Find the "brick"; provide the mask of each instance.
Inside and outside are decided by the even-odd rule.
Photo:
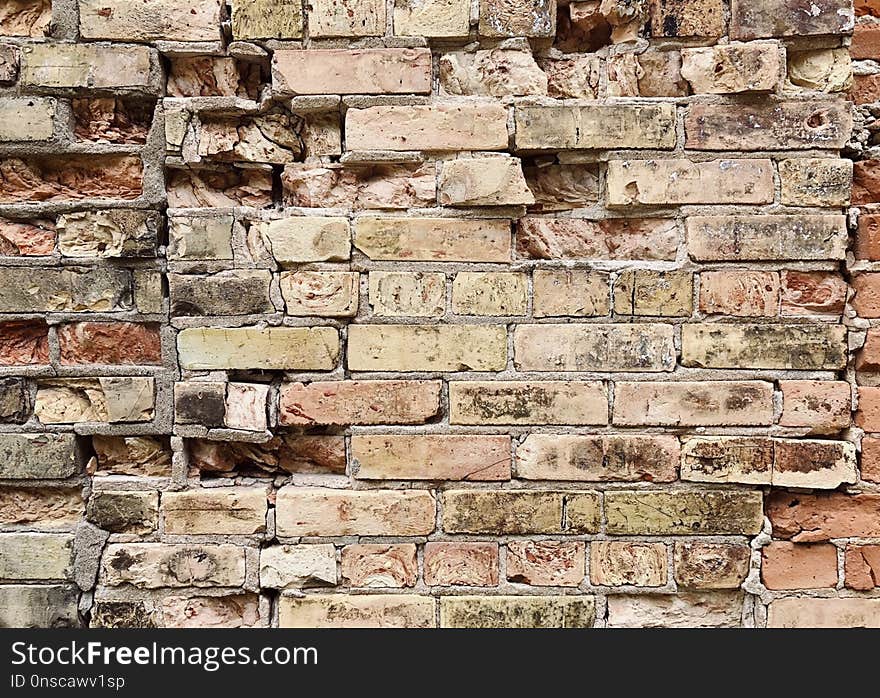
[[[675,109],[673,104],[643,105],[636,106],[607,104],[591,106],[517,106],[515,110],[516,135],[515,140],[517,150],[568,149],[673,149],[676,143],[675,122]]]
[[[612,481],[630,481],[669,482],[676,479],[679,456],[678,438],[667,435],[652,436],[640,435],[556,435],[530,434],[516,449],[516,477],[529,480]]]
[[[426,535],[434,530],[435,518],[435,502],[432,493],[421,490],[362,490],[354,491],[293,487],[283,487],[277,491],[276,506],[276,520],[277,534],[282,537],[305,536],[385,535],[394,536]]]
[[[813,433],[831,433],[847,428],[851,422],[852,398],[850,385],[842,381],[814,381],[787,380],[778,382],[783,394],[783,410],[779,420],[780,426],[809,428]]]
[[[797,316],[823,314],[840,315],[844,312],[848,288],[846,282],[839,274],[827,272],[801,272],[788,270],[781,273],[782,292],[781,297],[781,315],[786,316]]]
[[[855,17],[868,16],[880,16],[880,6],[876,0],[854,0]]]
[[[225,421],[226,413],[226,384],[218,382],[207,382],[200,381],[189,383],[177,382],[174,387],[174,394],[175,422],[182,424],[200,424],[205,427],[222,427]]]
[[[378,595],[316,594],[302,597],[282,596],[279,605],[279,627],[284,628],[427,628],[435,626],[435,600],[430,596],[384,594]]]
[[[606,386],[601,382],[574,382],[552,381],[531,382],[485,381],[449,381],[449,419],[451,424],[487,425],[492,424],[534,424],[603,425],[608,423],[608,398]]]
[[[4,256],[33,256],[50,255],[54,251],[56,239],[55,226],[49,221],[16,221],[5,219],[0,219],[0,253]]]
[[[233,216],[229,215],[220,215],[208,217],[175,216],[169,216],[169,247],[168,254],[170,259],[215,260],[233,260],[232,241]]]
[[[880,438],[870,437],[866,437],[862,439],[861,446],[862,450],[860,467],[862,479],[872,482],[880,482]]]
[[[844,565],[845,583],[846,587],[862,591],[869,591],[875,588],[880,577],[880,545],[856,545],[848,544],[845,550]]]
[[[346,546],[342,549],[341,558],[342,577],[354,587],[385,588],[394,587],[413,587],[416,583],[419,572],[415,545],[406,543],[399,544],[359,544]]]
[[[472,52],[457,51],[441,55],[439,62],[439,77],[441,94],[503,97],[508,96],[543,95],[548,93],[548,76],[542,71],[531,51],[494,48],[487,50],[479,50]]]
[[[858,388],[858,410],[856,414],[855,421],[856,425],[869,432],[876,432],[880,431],[880,387],[868,386],[862,386]]]
[[[73,536],[65,534],[35,533],[0,533],[0,578],[6,581],[43,580],[63,580],[71,577],[73,572]]]
[[[591,628],[595,620],[595,602],[592,596],[446,596],[440,598],[440,627],[448,628]]]
[[[33,156],[25,159],[9,158],[0,160],[0,175],[5,183],[0,192],[0,203],[19,203],[29,201],[74,201],[82,199],[119,200],[134,200],[142,195],[143,165],[140,157],[126,154],[84,156],[80,155]]]
[[[608,162],[606,200],[607,206],[618,207],[638,205],[729,204],[764,204],[773,202],[774,194],[772,162],[762,159],[717,160],[701,162],[678,159],[664,160],[612,160]]]
[[[148,535],[157,529],[159,516],[159,492],[117,491],[100,490],[92,493],[88,503],[87,519],[100,528],[115,533],[124,533],[136,535]]]
[[[155,387],[153,378],[143,377],[107,377],[103,378],[59,379],[39,382],[34,408],[35,416],[44,424],[69,424],[83,422],[144,422],[153,418],[155,403]]]
[[[95,436],[92,440],[97,462],[92,464],[90,472],[96,476],[105,476],[113,474],[126,475],[136,475],[144,477],[166,477],[170,475],[171,463],[171,453],[167,443],[152,437],[111,437]]]
[[[366,435],[356,434],[351,437],[350,455],[353,475],[362,480],[447,480],[494,481],[510,479],[510,441],[508,436],[419,435]]]
[[[440,397],[441,385],[440,381],[418,381],[390,380],[386,381],[337,381],[283,384],[280,391],[279,423],[285,425],[305,426],[322,425],[374,424],[417,424],[424,423],[435,416],[440,409]]]
[[[689,107],[685,115],[686,147],[697,150],[770,150],[841,149],[845,144],[853,127],[849,104],[841,100],[785,102],[767,104],[743,105],[733,108],[728,105],[700,104]]]
[[[72,434],[27,434],[5,433],[0,436],[0,476],[4,479],[61,479],[69,477],[76,472],[78,465],[78,455],[75,439]]]
[[[880,522],[875,515],[880,504],[880,495],[866,493],[851,495],[842,493],[796,494],[776,492],[768,499],[767,514],[773,526],[774,536],[798,543],[818,542],[836,538],[859,537],[871,538],[880,535]]]
[[[686,491],[609,491],[605,493],[606,532],[611,535],[755,535],[760,531],[763,521],[762,496],[759,491],[742,491],[705,489],[698,492]]]
[[[198,597],[172,596],[161,599],[157,613],[159,625],[164,628],[239,628],[263,627],[260,616],[258,595],[253,594],[215,597],[204,596]]]
[[[854,252],[857,259],[876,260],[880,260],[880,215],[874,214],[863,213],[858,217],[858,227],[855,240]]]
[[[99,581],[108,586],[130,585],[142,589],[184,587],[239,587],[245,582],[245,549],[239,546],[227,544],[208,544],[124,543],[108,545],[103,551]]]
[[[47,98],[23,97],[0,98],[0,142],[13,141],[46,141],[52,138],[54,132],[55,114],[55,100]]]
[[[518,253],[524,257],[536,259],[561,259],[578,258],[608,260],[675,260],[681,234],[675,220],[651,219],[609,219],[597,221],[572,218],[545,218],[528,216],[518,220],[516,233]]]
[[[232,0],[232,34],[235,40],[260,39],[297,39],[302,36],[303,26],[303,9],[301,4],[291,0]]]
[[[438,182],[439,192],[439,200],[442,205],[459,206],[496,206],[532,204],[535,200],[527,185],[519,159],[504,157],[485,157],[481,158],[462,158],[441,163]]]
[[[6,486],[0,490],[0,525],[16,527],[21,526],[31,528],[65,530],[73,529],[83,517],[85,508],[81,488],[12,487]]]
[[[318,217],[305,216],[287,218],[266,223],[261,226],[261,235],[268,249],[274,258],[282,267],[287,268],[299,263],[333,261],[349,261],[351,246],[351,234],[348,220],[340,217]]]
[[[736,627],[740,626],[743,609],[743,598],[740,592],[714,591],[710,592],[669,595],[644,595],[634,596],[614,595],[608,596],[608,618],[606,627],[617,628],[642,628],[646,627],[679,628],[703,628]]]
[[[783,66],[780,46],[775,42],[754,42],[742,44],[736,43],[705,48],[683,49],[681,75],[689,82],[694,93],[727,94],[749,92],[773,92],[778,85]]]
[[[777,272],[769,272],[746,270],[728,271],[702,272],[699,277],[700,294],[699,299],[699,310],[707,315],[722,315],[746,317],[771,317],[778,314],[780,299],[779,276]]]
[[[499,576],[498,545],[494,543],[440,542],[430,542],[425,545],[424,556],[424,570],[425,584],[432,586],[497,586]]]
[[[260,584],[261,588],[280,589],[335,585],[337,581],[336,558],[335,547],[331,544],[317,544],[313,545],[273,545],[260,550]]]
[[[736,589],[745,581],[749,569],[751,551],[748,545],[738,544],[692,542],[676,542],[674,552],[675,581],[679,587],[691,589]]]
[[[592,584],[602,586],[622,586],[629,585],[647,587],[656,587],[665,585],[667,581],[667,547],[661,543],[637,543],[627,542],[593,541],[590,545],[590,579]]]
[[[757,4],[744,0],[731,0],[730,37],[737,39],[748,39],[771,36],[806,36],[832,34],[846,34],[852,31],[854,21],[852,5],[848,0],[814,0],[809,12],[804,11],[803,5],[796,0],[771,0]]]
[[[445,490],[442,495],[443,530],[449,533],[465,533],[498,535],[561,534],[596,533],[599,527],[599,493],[579,491],[492,490]]]
[[[850,53],[853,59],[859,59],[859,60],[880,58],[880,26],[874,24],[860,23],[855,25],[850,49]]]
[[[327,49],[323,50],[280,50],[273,53],[272,65],[273,91],[279,94],[299,95],[306,94],[356,94],[431,93],[431,52],[426,49],[363,49],[357,50]]]
[[[518,370],[527,371],[670,371],[674,368],[675,354],[672,343],[672,326],[657,324],[601,324],[575,325],[525,324],[516,326],[514,333],[514,361]]]
[[[842,326],[820,325],[794,325],[696,323],[682,325],[682,362],[683,366],[714,368],[791,369],[802,370],[843,368],[846,362],[845,330]]]
[[[526,315],[528,302],[527,297],[527,275],[519,273],[497,272],[460,272],[455,275],[452,288],[452,308],[454,313],[464,315],[496,316],[515,315]]]
[[[8,584],[0,587],[0,626],[7,628],[79,628],[81,624],[78,614],[78,603],[79,591],[75,586],[63,585],[51,585],[37,586]]]
[[[876,328],[869,328],[866,334],[865,342],[858,354],[855,366],[857,371],[869,371],[874,372],[880,370],[880,338],[880,331]]]
[[[862,598],[833,598],[789,597],[774,600],[769,606],[768,628],[880,628],[880,599]]]
[[[395,0],[393,17],[394,35],[405,36],[448,38],[466,37],[469,31],[470,13],[470,0]]]
[[[158,326],[149,324],[127,323],[84,322],[64,325],[59,328],[58,333],[61,363],[66,365],[89,364],[152,365],[161,363],[161,340]]]
[[[853,85],[853,71],[850,53],[845,47],[834,49],[822,49],[803,51],[788,51],[788,79],[791,84],[808,89],[829,92],[845,92]]]
[[[7,44],[0,44],[0,85],[6,86],[14,84],[18,78],[20,57],[20,52],[18,47]]]
[[[556,24],[556,3],[545,0],[480,0],[479,11],[479,32],[481,36],[496,37],[518,36],[537,37],[548,37],[553,35]]]
[[[0,34],[8,36],[23,36],[40,37],[49,33],[52,16],[51,0],[14,0],[7,3],[0,15]]]
[[[782,189],[781,194],[781,203],[796,206],[846,206],[850,202],[853,162],[845,159],[826,159],[800,158],[779,162],[779,171]]]
[[[58,247],[61,254],[67,257],[95,257],[104,258],[155,257],[157,248],[158,231],[161,226],[161,218],[158,213],[151,211],[141,211],[130,209],[115,209],[92,212],[88,211],[64,214],[58,218],[56,226],[58,234]]]
[[[131,292],[131,276],[127,270],[77,267],[53,268],[2,267],[0,271],[3,286],[0,290],[0,312],[80,312],[84,311],[101,312],[130,309],[132,301]]]
[[[8,422],[21,424],[27,422],[33,409],[28,382],[20,379],[10,378],[8,379],[0,379],[0,422]]]
[[[837,547],[827,543],[801,544],[779,541],[775,541],[761,549],[762,559],[761,577],[764,584],[768,589],[810,589],[835,587],[838,581],[837,558]]]
[[[143,89],[149,87],[152,54],[150,49],[144,46],[101,46],[94,44],[47,43],[27,45],[21,53],[20,83],[25,86],[35,86],[53,88],[77,88],[88,87],[94,89],[125,88]]]
[[[460,261],[481,262],[510,262],[511,239],[509,221],[500,219],[471,220],[444,218],[380,218],[364,217],[356,220],[354,239],[355,246],[372,260],[394,260],[448,262]]]
[[[607,273],[582,270],[550,270],[536,269],[533,274],[533,313],[535,317],[556,317],[561,316],[588,317],[607,316],[610,312],[610,278]]]
[[[334,368],[339,358],[339,344],[338,331],[334,328],[325,327],[291,328],[255,328],[242,327],[238,328],[194,328],[182,330],[178,335],[177,344],[180,366],[187,369],[261,368],[270,369],[327,370]]]
[[[853,172],[852,205],[860,205],[874,203],[880,201],[880,165],[880,159],[870,159],[854,162]]]
[[[690,316],[693,311],[693,291],[692,276],[690,272],[662,272],[643,270],[621,272],[614,283],[614,313],[621,315],[684,317]]]
[[[857,273],[851,280],[850,285],[854,293],[850,301],[852,306],[862,318],[875,318],[880,317],[880,273],[869,273]]]
[[[224,96],[255,97],[259,87],[260,77],[259,65],[238,62],[231,58],[216,58],[205,56],[176,56],[171,60],[166,89],[166,94],[171,97]],[[185,134],[179,132],[179,140],[168,139],[168,144],[181,145]],[[180,112],[186,119],[182,126],[185,131],[189,118],[187,112]],[[275,2],[277,0],[250,0],[249,4],[259,1]],[[165,117],[175,114],[170,111]],[[166,134],[169,125],[166,120]]]
[[[566,542],[541,540],[543,541],[510,541],[507,545],[506,567],[508,581],[533,586],[558,586],[577,587],[585,578],[585,543],[578,541]]]
[[[718,37],[723,35],[726,29],[724,0],[651,0],[651,21],[652,35],[656,37]]]
[[[770,425],[774,420],[773,397],[773,384],[761,381],[718,381],[686,382],[679,381],[666,383],[648,382],[616,382],[613,421],[615,425],[633,426],[654,425],[677,426],[731,426]]]
[[[344,317],[352,317],[357,314],[359,298],[359,274],[355,272],[317,272],[301,271],[299,272],[285,272],[280,275],[279,283],[287,314],[293,316]]]
[[[237,487],[162,493],[162,510],[166,534],[205,535],[243,535],[264,532],[268,505],[265,489]]]
[[[183,5],[173,0],[152,0],[148,3],[131,3],[124,0],[79,0],[79,34],[85,39],[101,39],[148,42],[158,40],[181,41],[203,41],[220,40],[220,3],[216,0],[201,0]]]
[[[351,371],[494,371],[503,369],[507,362],[506,332],[505,327],[468,325],[351,325],[348,331],[348,366]]]
[[[346,113],[345,128],[346,147],[351,150],[367,150],[371,149],[396,150],[452,151],[457,150],[505,150],[508,144],[507,123],[507,109],[496,103],[441,103],[429,105],[397,106],[377,106],[360,109],[351,109]]]
[[[384,34],[386,13],[385,4],[382,0],[341,0],[337,2],[333,0],[313,0],[309,10],[309,35],[313,37],[341,37],[378,36]]]
[[[375,315],[382,317],[437,317],[445,314],[446,304],[446,278],[443,273],[417,272],[371,271],[369,275],[369,303]]]

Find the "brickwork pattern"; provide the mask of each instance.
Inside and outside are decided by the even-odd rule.
[[[880,626],[880,140],[880,1],[718,0],[143,0],[4,0],[0,16],[0,625],[121,627]]]

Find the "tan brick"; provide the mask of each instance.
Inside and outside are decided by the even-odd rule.
[[[264,488],[235,487],[162,493],[162,510],[166,533],[186,535],[240,535],[262,533],[265,529],[268,505],[267,494]]]
[[[0,98],[0,142],[11,141],[45,141],[51,139],[53,135],[56,109],[55,100],[48,98],[21,97]]]
[[[841,326],[821,325],[794,325],[695,323],[682,325],[682,365],[691,367],[813,370],[818,369],[842,369],[846,363],[845,328]]]
[[[783,411],[779,421],[780,426],[795,427],[808,427],[812,433],[832,433],[848,427],[851,422],[852,398],[850,385],[842,381],[816,381],[786,380],[779,383],[783,396]]]
[[[672,326],[659,324],[593,324],[585,325],[563,324],[528,324],[515,326],[514,335],[514,358],[517,369],[524,371],[672,371],[675,363],[675,353],[672,342]]]
[[[307,545],[274,545],[260,549],[260,584],[261,588],[278,589],[333,585],[337,583],[335,547],[331,544],[311,544]]]
[[[442,493],[443,530],[449,533],[466,533],[499,535],[542,534],[577,534],[597,532],[599,527],[599,493],[589,491],[481,490],[447,490]]]
[[[454,313],[464,315],[502,316],[511,315],[525,315],[527,310],[527,275],[522,273],[494,272],[458,272],[454,278],[452,290],[452,307]]]
[[[687,382],[619,382],[615,383],[614,424],[630,426],[654,425],[671,426],[731,426],[770,425],[773,421],[773,384],[761,381],[709,381]]]
[[[429,492],[421,490],[337,490],[288,486],[278,489],[276,501],[276,523],[278,535],[283,537],[308,536],[384,535],[393,536],[425,535],[434,530],[435,518],[434,496]]]
[[[747,545],[739,544],[692,542],[676,542],[674,553],[675,580],[679,587],[693,589],[736,589],[744,582],[749,570],[751,550]]]
[[[585,106],[517,106],[515,110],[516,134],[516,146],[517,150],[568,149],[673,149],[676,143],[675,120],[675,108],[673,104],[662,103],[654,105],[635,105],[605,104]]]
[[[711,315],[722,315],[746,317],[775,317],[779,312],[780,294],[778,273],[751,270],[733,271],[702,272],[699,278],[700,290],[699,311]]]
[[[762,563],[761,572],[762,581],[767,588],[776,590],[795,589],[807,589],[835,587],[838,581],[837,558],[837,548],[829,543],[799,544],[783,541],[775,541],[761,548]]]
[[[628,481],[670,482],[676,479],[679,459],[679,443],[677,437],[666,435],[655,436],[633,435],[558,435],[530,434],[516,449],[516,476],[527,480]]]
[[[175,0],[153,0],[149,2],[133,3],[126,0],[78,0],[80,36],[85,39],[105,39],[123,41],[218,41],[220,37],[220,2],[216,0],[199,0],[187,3],[180,3]]]
[[[575,382],[553,381],[542,382],[474,381],[450,381],[449,386],[450,424],[532,424],[603,425],[608,423],[608,400],[607,389],[603,382]]]
[[[853,83],[853,69],[850,54],[846,47],[830,49],[820,49],[801,51],[788,51],[788,79],[791,84],[811,90],[817,90],[825,92],[844,92],[851,88]],[[855,56],[857,49],[855,35],[852,47]]]
[[[150,377],[107,377],[103,378],[61,379],[39,382],[33,412],[42,424],[69,424],[83,422],[105,422],[109,423],[146,422],[153,418],[155,410],[155,380]]]
[[[109,544],[105,549],[101,560],[100,583],[109,586],[131,585],[138,588],[149,589],[168,587],[238,587],[245,583],[245,548],[236,545],[224,544],[216,545],[153,543]]]
[[[416,549],[415,544],[360,544],[344,546],[341,555],[341,569],[343,578],[354,587],[386,588],[391,587],[411,587],[415,585],[419,574]]]
[[[346,147],[351,150],[368,150],[372,149],[393,150],[453,151],[458,150],[504,150],[508,147],[507,110],[498,103],[441,103],[429,105],[393,106],[377,106],[360,109],[351,109],[346,113],[345,128]]]
[[[723,94],[750,92],[770,92],[775,91],[783,71],[783,53],[779,44],[772,42],[735,43],[704,48],[682,49],[682,76],[689,82],[694,93]]]
[[[815,158],[800,158],[780,161],[779,172],[781,184],[781,202],[788,205],[799,206],[846,206],[850,202],[853,167],[852,161],[847,159]]]
[[[369,272],[369,302],[374,314],[383,317],[437,317],[445,314],[446,304],[446,278],[444,273],[418,272],[373,271]]]
[[[85,504],[80,488],[13,487],[5,486],[0,490],[0,525],[34,527],[50,529],[72,529],[82,519],[85,512]]]
[[[351,371],[492,371],[504,370],[507,362],[506,332],[505,327],[468,325],[351,325],[348,331],[348,366]]]
[[[360,276],[358,272],[322,272],[301,271],[281,273],[279,281],[280,288],[285,304],[287,314],[293,316],[352,317],[357,314],[359,299],[359,282]]]
[[[608,206],[623,207],[635,205],[730,204],[770,204],[774,198],[773,167],[771,160],[761,159],[717,160],[701,162],[679,159],[663,160],[612,160],[608,162],[606,200]]]
[[[543,541],[512,541],[507,544],[506,564],[508,581],[535,586],[577,586],[583,581],[585,574],[585,544],[580,541],[565,542],[541,540]]]
[[[21,55],[20,83],[25,86],[34,86],[54,88],[75,88],[88,87],[93,89],[134,87],[143,88],[150,84],[151,50],[144,46],[101,46],[94,44],[47,43],[43,44],[30,44],[23,49]]]
[[[467,542],[429,542],[425,545],[424,556],[424,570],[425,584],[432,586],[497,586],[499,579],[499,559],[497,543]]]
[[[386,15],[386,6],[384,0],[310,0],[308,19],[309,35],[313,37],[343,37],[380,36],[385,33]]]
[[[595,602],[592,596],[449,596],[440,598],[440,626],[445,628],[591,628],[595,620]]]
[[[647,587],[665,586],[668,577],[667,564],[667,549],[664,543],[648,543],[593,541],[590,545],[590,579],[592,584],[602,586],[622,586],[629,585]]]
[[[709,490],[696,491],[609,491],[605,493],[606,532],[612,535],[756,535],[763,525],[762,494],[757,491]]]
[[[768,628],[880,628],[880,598],[833,598],[789,597],[774,600],[769,606]]]
[[[466,37],[469,31],[470,13],[470,0],[395,0],[393,19],[395,35],[438,38],[457,37]]]
[[[352,435],[350,448],[352,472],[358,479],[371,480],[381,480],[385,479],[494,481],[510,479],[510,439],[506,436],[424,435]]]
[[[724,35],[726,29],[725,6],[723,0],[651,0],[651,31],[653,37],[718,37]]]
[[[351,234],[348,219],[340,217],[321,217],[304,216],[292,217],[261,224],[260,231],[267,248],[278,263],[283,267],[288,267],[305,262],[348,261],[351,251]]]
[[[293,0],[231,0],[232,10],[232,34],[235,40],[260,39],[299,39],[303,34],[303,5]]]
[[[645,270],[623,271],[614,282],[614,313],[624,315],[686,317],[693,313],[693,285],[691,272],[661,272]]]
[[[610,312],[610,278],[607,273],[582,270],[548,270],[536,269],[533,274],[533,313],[535,317],[571,316],[584,317],[607,316]]]
[[[761,214],[757,215],[723,216],[697,216],[687,218],[688,252],[692,258],[703,261],[822,260],[828,259],[837,260],[844,259],[848,241],[845,218],[841,215],[822,216],[818,215],[786,216]]]
[[[461,158],[441,163],[438,181],[439,200],[442,205],[459,206],[497,206],[533,204],[535,200],[526,183],[520,160],[516,158],[504,157],[484,157],[480,158]]]
[[[804,6],[796,0],[768,0],[757,4],[749,0],[731,0],[730,34],[732,38],[747,39],[771,36],[806,36],[830,34],[845,34],[851,32],[854,20],[851,2],[838,0],[812,0],[809,11],[805,11]]]
[[[675,260],[679,242],[679,230],[675,220],[653,219],[609,219],[597,221],[577,218],[545,218],[529,216],[517,220],[517,251],[520,256],[536,259],[564,259],[577,258],[606,260]]]
[[[328,370],[335,367],[339,357],[339,338],[337,329],[326,327],[292,328],[270,327],[266,328],[242,327],[238,328],[198,328],[184,329],[178,334],[177,343],[180,366],[187,369],[226,369],[231,368],[321,370]]]
[[[80,627],[81,623],[78,613],[79,588],[72,585],[42,585],[38,586],[10,584],[0,585],[0,623],[5,628],[73,628]]]
[[[548,77],[541,69],[531,51],[520,48],[503,48],[499,47],[485,50],[448,52],[439,57],[439,77],[440,95],[492,96],[497,97],[535,95],[546,95],[548,91]]]
[[[356,220],[354,245],[372,260],[392,260],[446,262],[462,261],[483,262],[510,262],[511,242],[510,226],[508,220],[494,219],[473,220],[442,218],[365,218]]]
[[[7,581],[32,580],[61,580],[71,578],[73,571],[73,535],[46,533],[2,533],[0,537],[0,579]]]
[[[659,595],[642,594],[637,596],[608,595],[608,614],[607,627],[616,628],[637,628],[650,627],[673,628],[700,628],[737,627],[741,625],[743,606],[743,596],[741,592],[716,591],[705,593],[686,593]]]
[[[416,424],[423,423],[436,415],[440,408],[441,383],[437,381],[420,381],[389,380],[385,381],[336,381],[283,384],[280,390],[279,423],[283,425],[305,426],[322,425],[374,424]]]
[[[426,49],[326,49],[322,50],[281,50],[273,52],[272,65],[273,92],[283,95],[328,94],[364,94],[431,93],[431,52]]]
[[[435,626],[435,601],[433,597],[410,594],[382,595],[317,594],[300,597],[282,596],[279,602],[279,628],[427,628]]]
[[[845,551],[844,565],[845,583],[846,587],[862,591],[869,591],[877,587],[880,579],[880,545],[857,545],[847,544]]]

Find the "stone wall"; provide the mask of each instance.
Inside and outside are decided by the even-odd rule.
[[[844,0],[192,0],[5,0],[0,15],[0,626],[723,626],[880,625],[880,272],[880,162],[876,121],[880,99],[880,1]]]

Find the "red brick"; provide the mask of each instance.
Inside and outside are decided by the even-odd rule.
[[[528,584],[534,586],[579,586],[585,575],[585,543],[578,541],[569,542],[547,541],[513,541],[507,544],[507,555],[506,559],[507,577],[510,582]]]
[[[55,247],[56,237],[54,224],[48,221],[40,221],[18,222],[4,219],[0,219],[0,256],[26,256],[49,255],[53,253]]]
[[[854,252],[857,259],[875,260],[880,260],[880,214],[871,214],[863,212],[859,217]]]
[[[161,341],[158,325],[123,322],[84,322],[65,325],[59,328],[58,335],[60,347],[61,363],[67,365],[87,364],[126,365],[153,365],[161,363]]]
[[[849,494],[837,492],[822,494],[809,494],[778,491],[770,495],[767,506],[767,514],[773,526],[773,536],[798,542],[815,542],[848,537],[880,537],[880,494]]]
[[[784,271],[781,275],[781,315],[788,316],[823,314],[842,314],[845,305],[847,292],[847,282],[838,274],[829,272],[812,272]]]
[[[776,541],[762,548],[762,579],[768,589],[808,589],[834,587],[837,583],[837,549],[834,545],[826,543],[804,544]]]
[[[880,318],[880,272],[861,273],[853,277],[851,283],[854,294],[851,304],[861,318]]]
[[[853,75],[853,85],[849,92],[849,98],[857,105],[870,104],[880,100],[880,74],[872,74],[868,75]]]
[[[880,432],[880,387],[875,387],[861,386],[858,390],[858,409],[855,420],[856,425],[868,432]]]
[[[748,317],[775,316],[779,310],[779,274],[774,271],[739,270],[735,271],[714,271],[700,273],[700,291],[699,306],[702,313]]]
[[[430,542],[425,545],[424,556],[424,571],[425,583],[430,586],[446,586],[450,585],[473,586],[497,586],[499,578],[498,547],[497,543]]]
[[[844,567],[845,586],[849,588],[864,591],[869,591],[880,585],[880,545],[847,545],[845,552]]]
[[[880,159],[870,159],[855,162],[853,172],[853,184],[851,202],[854,206],[880,202]]]
[[[416,548],[415,544],[357,544],[344,547],[341,554],[341,574],[352,586],[381,588],[398,587],[411,587],[415,585],[418,575],[418,568]]]
[[[49,360],[48,335],[48,326],[41,320],[17,320],[0,323],[0,366],[47,364]]]
[[[858,354],[855,365],[858,371],[880,371],[880,328],[870,328],[867,332],[865,342]]]
[[[854,0],[855,16],[880,16],[880,0]]]
[[[851,387],[849,383],[838,381],[825,381],[794,380],[780,382],[780,388],[783,393],[783,410],[779,425],[791,427],[809,427],[821,433],[840,430],[849,426],[851,419]]]
[[[880,24],[872,24],[860,23],[855,26],[850,52],[853,59],[875,59],[880,58]]]
[[[880,483],[880,437],[866,437],[862,438],[861,447],[862,449],[860,467],[862,479],[867,481]]]

